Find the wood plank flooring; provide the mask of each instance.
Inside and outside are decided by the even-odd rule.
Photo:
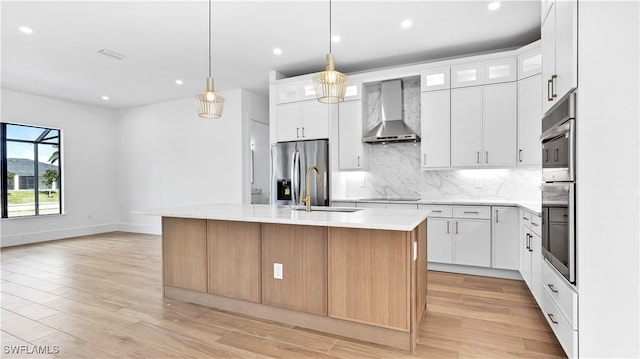
[[[0,290],[2,358],[255,358],[544,358],[565,357],[563,352],[524,283],[519,281],[434,272],[428,274],[428,304],[415,353],[410,353],[390,348],[272,322],[265,321],[163,298],[161,282],[161,241],[159,236],[115,232],[111,233],[8,248],[0,250]],[[7,353],[21,345],[26,346],[21,353]],[[26,354],[24,350],[40,349],[40,353]]]

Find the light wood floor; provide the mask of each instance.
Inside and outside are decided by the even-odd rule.
[[[294,327],[249,318],[163,298],[161,288],[161,244],[159,236],[142,235],[119,232],[1,249],[1,326],[2,357],[12,357],[6,354],[8,346],[17,345],[38,346],[49,349],[49,354],[20,354],[13,357],[107,358],[111,357],[160,358],[400,358],[412,357],[433,358],[501,358],[505,357],[548,358],[565,356],[523,282],[434,272],[429,273],[428,308],[415,352],[410,353]]]

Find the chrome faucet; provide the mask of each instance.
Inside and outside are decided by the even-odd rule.
[[[306,174],[306,193],[301,199],[301,201],[305,202],[306,206],[306,212],[311,212],[311,174],[314,169],[316,170],[317,174],[317,186],[321,186],[321,176],[319,168],[317,166],[313,165],[308,168]]]

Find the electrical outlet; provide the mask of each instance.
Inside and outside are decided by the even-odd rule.
[[[482,188],[483,186],[482,180],[480,179],[476,179],[475,182],[475,188]]]
[[[283,265],[280,263],[274,263],[274,279],[283,279]]]

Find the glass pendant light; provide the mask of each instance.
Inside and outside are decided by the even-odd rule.
[[[211,67],[212,69],[211,60],[211,0],[209,0],[209,75],[207,79],[207,85],[206,90],[198,95],[195,99],[195,104],[198,111],[198,115],[203,118],[216,119],[221,117],[224,103],[224,98],[218,93],[214,91],[214,82],[211,76]]]
[[[313,78],[316,96],[318,101],[324,103],[333,104],[338,103],[343,101],[345,96],[347,84],[347,76],[335,70],[335,64],[334,57],[331,51],[331,0],[329,0],[329,53],[326,57],[326,70],[317,74]]]

